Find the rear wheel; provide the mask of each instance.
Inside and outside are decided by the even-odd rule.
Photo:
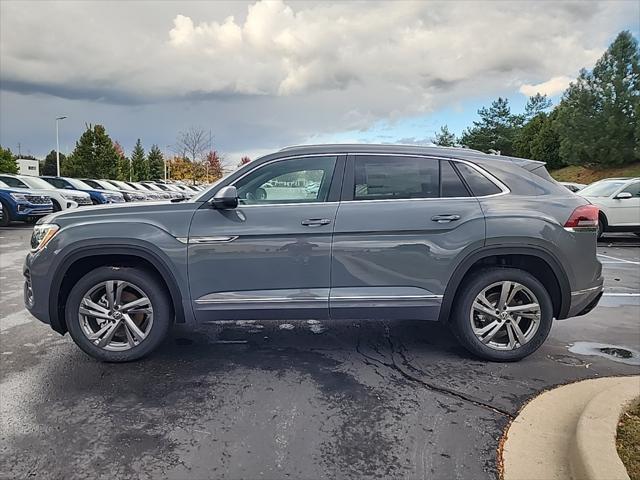
[[[478,357],[492,361],[517,361],[533,353],[543,344],[549,333],[552,324],[553,310],[551,299],[543,285],[532,275],[522,270],[511,268],[491,268],[477,272],[461,285],[455,304],[451,325],[455,335],[466,349]]]
[[[59,203],[55,200],[52,199],[53,208],[53,212],[57,212],[61,211],[61,207]]]
[[[164,339],[169,329],[172,319],[172,307],[167,290],[155,276],[141,269],[120,267],[100,267],[90,272],[80,279],[70,292],[66,306],[66,322],[70,335],[78,346],[88,354],[100,360],[114,362],[124,362],[139,359],[153,351]]]
[[[601,239],[602,236],[605,231],[607,224],[607,223],[606,219],[603,214],[600,214],[599,216],[597,230],[597,240]]]

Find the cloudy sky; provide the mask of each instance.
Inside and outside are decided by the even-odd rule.
[[[87,123],[102,123],[128,153],[139,136],[147,148],[154,143],[168,151],[178,132],[193,125],[211,129],[215,145],[232,164],[243,154],[254,156],[291,144],[332,141],[397,142],[427,142],[442,123],[458,133],[476,117],[476,110],[498,96],[508,96],[516,111],[522,109],[528,95],[540,91],[556,99],[582,66],[589,69],[619,31],[626,28],[639,35],[640,4],[637,0],[569,3],[533,1],[467,2],[346,2],[263,0],[247,2],[95,1],[43,2],[0,0],[0,144],[40,157],[56,146],[54,117],[67,114],[60,131],[61,151],[70,151]]]

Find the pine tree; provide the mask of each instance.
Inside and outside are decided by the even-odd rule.
[[[66,160],[62,166],[62,172],[65,176],[115,179],[118,175],[118,156],[112,142],[103,125],[94,125],[89,124],[77,142],[73,152]]]
[[[523,120],[522,116],[512,114],[507,99],[499,98],[488,108],[484,107],[478,110],[481,120],[473,122],[473,127],[467,128],[463,133],[459,141],[467,147],[485,152],[499,152],[503,155],[512,155],[515,153],[514,142],[518,130],[522,124]]]
[[[540,93],[536,93],[536,95],[529,97],[528,101],[525,107],[524,119],[528,121],[547,110],[552,107],[552,102],[548,99],[547,95],[541,95]]]
[[[153,180],[164,179],[164,160],[162,152],[156,144],[153,144],[148,154],[147,161],[149,169],[149,179]]]
[[[560,153],[564,161],[575,164],[608,165],[619,165],[640,160],[640,94],[640,53],[637,40],[627,31],[623,31],[616,38],[591,71],[582,70],[576,81],[572,83],[563,96],[558,112],[558,126],[560,137]]]
[[[40,174],[53,176],[57,175],[57,162],[56,151],[52,150],[47,154],[41,167]],[[62,153],[59,154],[61,169],[62,169],[67,157]]]
[[[14,174],[18,173],[18,167],[15,158],[10,149],[5,149],[0,146],[0,173],[5,173]]]
[[[433,138],[433,143],[440,146],[449,147],[455,146],[457,142],[454,134],[450,132],[447,125],[443,125],[445,126],[441,126],[440,131],[436,134],[434,140]]]
[[[142,140],[138,139],[131,154],[131,158],[132,180],[136,181],[149,180],[149,168],[147,160],[145,156],[144,148],[142,146],[141,141]]]

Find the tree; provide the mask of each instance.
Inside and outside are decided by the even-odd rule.
[[[102,125],[94,125],[89,124],[85,131],[77,142],[74,150],[62,167],[62,175],[76,177],[107,178],[112,179],[118,178],[119,170],[119,157],[113,143]]]
[[[536,95],[529,97],[528,101],[525,107],[524,121],[528,121],[552,107],[552,103],[550,99],[548,99],[547,95],[541,95],[540,93],[536,93]]]
[[[558,131],[560,135],[560,154],[564,161],[574,164],[581,163],[595,165],[619,165],[640,160],[640,75],[640,53],[637,40],[627,31],[623,31],[616,38],[590,72],[583,69],[576,80],[569,87],[564,94],[558,109]]]
[[[477,111],[482,119],[473,122],[473,127],[467,128],[463,133],[460,139],[461,143],[470,148],[479,150],[487,153],[494,152],[498,152],[505,155],[513,155],[515,151],[513,143],[517,132],[523,121],[522,116],[512,114],[509,105],[508,100],[500,97],[492,103],[489,108],[483,107]]]
[[[10,149],[5,149],[0,146],[0,173],[5,173],[14,174],[18,173],[18,167],[15,158]]]
[[[542,111],[536,115],[527,122],[518,132],[514,141],[515,154],[520,157],[528,158],[546,162],[549,169],[556,169],[564,166],[559,153],[559,137],[555,125],[556,114],[553,112],[549,115]]]
[[[248,163],[250,163],[251,159],[248,156],[244,155],[246,156],[242,156],[238,165],[238,167],[242,167],[244,165]]]
[[[450,132],[447,125],[443,125],[445,126],[441,126],[440,131],[436,134],[434,140],[433,138],[433,143],[437,145],[447,147],[451,147],[456,145],[456,138],[454,134]]]
[[[194,168],[192,162],[188,159],[184,157],[178,155],[169,160],[170,174],[170,178],[178,180],[185,180],[193,177]]]
[[[56,151],[52,149],[45,158],[43,163],[41,167],[41,175],[48,175],[53,176],[57,175],[57,164]],[[65,162],[67,157],[62,153],[59,154],[61,169]]]
[[[222,163],[222,158],[216,150],[211,150],[207,155],[204,162],[205,166],[205,181],[209,182],[213,182],[219,179],[224,175]]]
[[[125,150],[117,140],[113,142],[113,143],[116,154],[118,158],[117,162],[118,166],[118,172],[117,179],[123,181],[128,181],[130,178],[130,171],[131,167],[129,159],[126,157]]]
[[[164,178],[164,158],[162,153],[158,146],[155,143],[151,148],[148,154],[147,160],[149,171],[149,179],[156,180]]]
[[[131,181],[141,181],[149,179],[149,169],[147,160],[145,156],[145,152],[140,139],[138,139],[131,154]]]
[[[183,153],[183,157],[191,161],[192,169],[192,177],[194,184],[196,181],[196,165],[201,159],[205,151],[210,148],[209,135],[202,127],[192,126],[187,130],[179,134],[176,143],[176,150]]]

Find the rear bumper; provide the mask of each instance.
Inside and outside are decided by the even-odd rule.
[[[600,281],[597,285],[577,291],[573,291],[571,294],[571,303],[567,317],[567,318],[580,316],[589,313],[592,309],[596,307],[603,293],[603,279],[600,279]]]

